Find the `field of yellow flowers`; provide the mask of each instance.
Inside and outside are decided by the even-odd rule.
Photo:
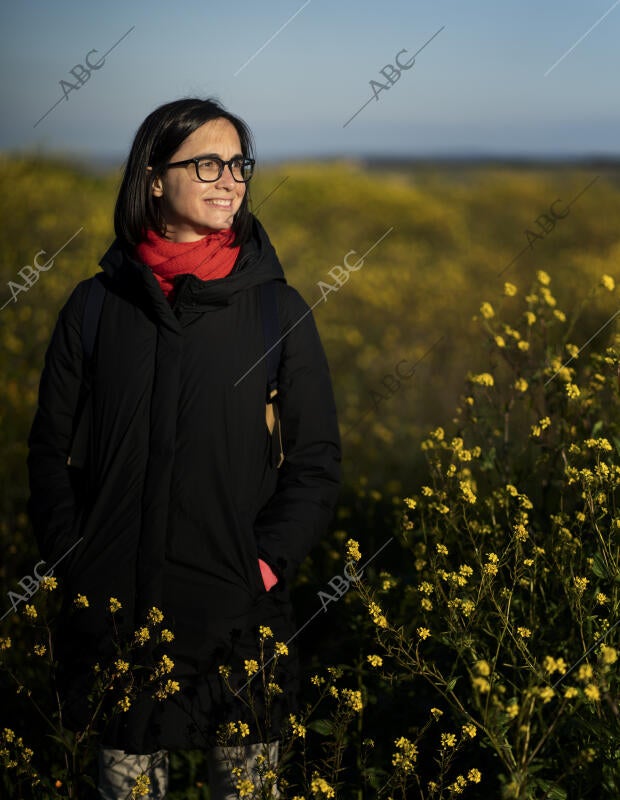
[[[405,167],[337,163],[278,165],[258,171],[253,183],[253,207],[271,236],[288,278],[314,309],[332,373],[343,441],[345,484],[332,531],[301,569],[294,596],[299,625],[315,617],[298,639],[308,681],[303,690],[304,711],[283,732],[284,762],[277,768],[263,764],[261,797],[268,797],[277,776],[289,798],[514,798],[518,800],[576,800],[620,797],[619,627],[620,449],[617,325],[620,191],[619,172],[611,168]],[[2,541],[0,649],[0,761],[5,765],[0,783],[8,798],[91,797],[97,726],[78,735],[63,729],[55,707],[50,629],[62,587],[51,577],[13,614],[11,598],[39,560],[24,510],[27,497],[26,449],[43,357],[58,312],[76,282],[92,275],[112,236],[111,216],[120,173],[85,174],[60,163],[33,159],[0,160],[2,219],[1,403]],[[171,798],[209,798],[201,753],[173,754]],[[118,713],[131,701],[137,642],[100,676],[99,692],[120,691]],[[287,648],[262,629],[265,651],[276,655],[266,673],[274,685]],[[175,689],[171,666],[162,661],[150,676],[164,697]],[[153,608],[143,630],[167,640],[166,620]],[[228,743],[243,743],[241,723],[221,733]],[[239,796],[252,797],[251,783],[239,774]],[[149,796],[142,782],[133,796]]]

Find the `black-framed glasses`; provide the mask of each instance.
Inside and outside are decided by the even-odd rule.
[[[168,163],[165,168],[178,167],[183,167],[193,163],[195,168],[197,179],[203,182],[213,182],[219,180],[223,173],[224,168],[228,166],[232,176],[235,181],[244,183],[250,180],[254,170],[255,160],[248,158],[238,156],[226,161],[214,156],[203,156],[176,162]]]

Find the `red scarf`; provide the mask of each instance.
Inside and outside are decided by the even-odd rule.
[[[198,241],[186,242],[175,242],[165,239],[153,230],[147,230],[145,239],[139,243],[135,249],[136,254],[140,260],[151,268],[165,296],[172,303],[173,278],[177,275],[191,273],[201,280],[210,280],[224,277],[230,273],[236,261],[240,247],[233,247],[234,233],[230,228],[208,234]]]

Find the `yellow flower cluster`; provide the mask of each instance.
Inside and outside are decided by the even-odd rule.
[[[85,595],[81,594],[77,594],[74,600],[74,605],[78,608],[89,608],[89,603],[88,599]]]
[[[245,778],[236,782],[235,787],[239,797],[241,798],[248,797],[252,796],[256,787],[250,779]]]
[[[41,579],[40,584],[41,588],[45,591],[52,591],[56,589],[58,585],[56,577],[50,576],[45,576]]]
[[[159,700],[164,700],[170,695],[174,694],[180,690],[180,686],[178,682],[168,679],[164,685],[159,687],[156,691],[153,696],[154,697]]]
[[[244,666],[246,674],[250,676],[258,672],[259,667],[258,662],[254,659],[246,659],[244,662]]]
[[[145,774],[142,774],[137,777],[134,785],[132,788],[129,796],[131,800],[135,800],[135,798],[148,796],[150,792],[151,782],[149,777]]]
[[[388,627],[387,619],[383,614],[382,610],[376,602],[372,601],[369,605],[369,612],[374,624],[378,627],[384,628]]]
[[[472,375],[469,379],[471,383],[485,387],[494,387],[494,380],[493,376],[489,373],[479,373],[481,374]]]
[[[311,791],[314,796],[320,798],[335,798],[335,790],[324,778],[319,777],[317,773],[314,773],[311,783]]]
[[[565,660],[561,658],[556,659],[549,655],[546,655],[543,661],[543,669],[550,675],[554,674],[557,670],[560,674],[565,674],[567,667]]]
[[[126,695],[125,695],[117,701],[117,705],[123,712],[127,712],[131,706],[131,702],[130,698]]]
[[[147,616],[147,620],[149,624],[154,625],[159,624],[163,621],[164,617],[163,613],[156,607],[152,607],[148,612]]]
[[[136,631],[134,635],[134,642],[139,645],[144,645],[150,638],[150,632],[148,627],[143,626]]]
[[[363,709],[363,704],[361,691],[357,690],[351,690],[346,688],[341,690],[341,696],[345,704],[355,712],[361,712]]]
[[[392,765],[402,772],[407,773],[413,773],[415,770],[415,764],[418,754],[418,750],[415,744],[405,737],[401,737],[395,740],[395,745],[397,749],[392,758]]]
[[[372,667],[381,667],[383,664],[383,660],[381,656],[374,654],[370,654],[372,655],[367,655],[367,659]]]
[[[359,544],[356,540],[350,539],[346,541],[346,550],[347,558],[351,561],[357,562],[361,560],[361,553],[359,548]]]
[[[289,721],[293,735],[301,738],[305,738],[306,734],[306,727],[302,723],[298,721],[296,715],[292,714],[289,717]]]
[[[442,749],[451,748],[455,747],[457,739],[456,735],[452,733],[442,733],[440,738],[441,744]]]
[[[109,611],[113,614],[122,609],[122,605],[120,601],[115,597],[109,597]]]

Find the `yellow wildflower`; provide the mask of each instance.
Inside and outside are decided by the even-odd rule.
[[[147,627],[143,626],[136,631],[134,635],[134,639],[135,643],[139,645],[143,645],[149,640],[150,636],[150,632]]]
[[[536,276],[539,283],[544,286],[548,286],[550,283],[550,279],[549,274],[542,270],[538,270]]]
[[[165,642],[172,642],[174,639],[174,634],[168,629],[162,629],[160,632],[160,636],[162,641]]]
[[[600,280],[600,285],[607,290],[611,292],[615,290],[615,283],[614,278],[604,273]]]
[[[451,733],[441,733],[441,744],[442,748],[455,747],[457,738],[455,734]]]
[[[524,314],[525,319],[528,326],[532,326],[536,321],[536,316],[533,312],[529,311],[525,311]]]
[[[52,591],[57,588],[58,584],[56,578],[52,576],[45,576],[40,580],[40,585],[44,591]]]
[[[151,783],[150,778],[146,774],[142,774],[137,777],[129,795],[132,800],[139,797],[144,797],[149,795]]]
[[[418,635],[421,640],[425,640],[431,636],[431,633],[429,629],[425,627],[420,627],[416,630]]]
[[[520,626],[517,629],[517,634],[522,638],[527,638],[531,637],[531,631],[529,628]]]
[[[129,697],[125,695],[117,701],[117,705],[123,712],[127,712],[131,706],[131,701]]]
[[[511,719],[515,718],[519,713],[520,708],[518,704],[513,701],[506,706],[506,712],[507,716]]]
[[[575,399],[580,396],[580,391],[577,385],[569,382],[565,386],[566,393],[569,399]]]
[[[116,613],[118,611],[122,608],[122,604],[118,599],[114,597],[109,597],[109,609],[112,614]]]
[[[149,623],[153,625],[158,624],[162,622],[164,617],[163,613],[156,607],[152,607],[149,611],[147,615],[147,619]]]
[[[383,660],[381,656],[374,654],[370,654],[372,655],[367,655],[367,659],[372,667],[381,667],[383,664]]]
[[[493,317],[495,312],[491,304],[487,302],[483,302],[480,307],[480,313],[485,319],[489,319]]]
[[[477,734],[477,729],[475,725],[470,723],[462,726],[462,730],[463,736],[468,736],[474,739]]]
[[[289,720],[291,727],[292,732],[294,736],[301,738],[305,738],[306,734],[306,730],[305,726],[298,721],[294,714],[289,715]]]
[[[521,377],[517,379],[513,387],[518,391],[522,393],[526,392],[529,386],[528,381]]]
[[[354,712],[360,712],[363,708],[363,704],[361,691],[357,690],[351,690],[346,688],[341,690],[341,697],[343,698],[345,705],[349,706]]]
[[[528,351],[530,347],[530,346],[529,342],[524,340],[520,340],[517,345],[518,349],[524,352]]]
[[[482,776],[480,770],[474,768],[469,771],[467,775],[468,780],[473,783],[480,783]]]
[[[482,386],[487,387],[494,387],[494,381],[493,376],[489,373],[481,373],[476,375],[472,375],[469,379],[471,383]]]
[[[606,645],[602,645],[600,650],[600,654],[603,664],[610,665],[616,663],[618,658],[618,654],[615,648]]]
[[[486,660],[479,660],[474,663],[474,668],[478,674],[487,677],[491,674],[491,668],[489,664]]]
[[[517,287],[513,284],[509,282],[505,282],[504,287],[504,295],[509,296],[509,297],[514,296],[517,292]]]
[[[567,687],[564,692],[564,697],[567,699],[571,699],[577,696],[578,695],[578,691],[576,687]]]
[[[126,673],[129,669],[129,663],[121,659],[117,659],[114,663],[115,668],[118,673]]]
[[[37,618],[38,615],[35,606],[31,604],[26,604],[24,608],[24,615],[33,620]]]
[[[240,798],[249,797],[254,794],[255,787],[253,783],[250,779],[245,778],[238,781],[235,786],[237,793]]]
[[[585,682],[591,679],[593,675],[593,669],[591,665],[585,663],[580,666],[578,673],[578,681]]]
[[[482,694],[488,693],[491,687],[489,682],[486,678],[482,677],[477,677],[472,680],[472,685]]]
[[[39,656],[43,656],[46,654],[47,650],[46,645],[36,644],[33,649],[35,655]]]
[[[357,562],[361,560],[361,553],[359,547],[359,543],[353,539],[349,539],[346,543],[346,551],[348,559]]]
[[[595,702],[600,700],[600,692],[598,688],[595,684],[589,684],[584,688],[584,693],[587,699]]]
[[[319,777],[317,773],[315,773],[311,782],[311,792],[316,796],[328,798],[332,798],[335,797],[335,790],[323,778]]]
[[[256,660],[252,659],[246,659],[244,662],[245,671],[248,676],[250,676],[258,672],[259,666]]]

